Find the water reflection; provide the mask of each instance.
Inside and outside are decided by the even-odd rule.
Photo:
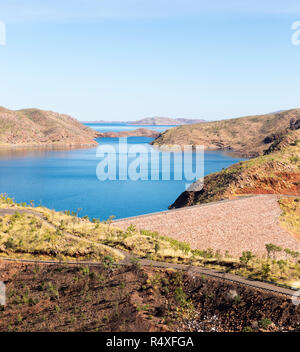
[[[47,157],[54,152],[67,152],[63,155],[67,155],[68,151],[77,150],[81,150],[92,149],[96,147],[94,146],[75,145],[69,146],[65,145],[65,146],[59,145],[54,146],[22,146],[0,147],[0,159],[13,159],[22,157],[26,158],[27,157]]]

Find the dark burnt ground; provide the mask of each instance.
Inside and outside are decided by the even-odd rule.
[[[7,296],[7,305],[0,310],[0,331],[146,331],[247,331],[251,330],[282,331],[299,331],[300,305],[296,307],[288,298],[259,290],[201,276],[191,275],[171,270],[139,267],[138,263],[117,268],[57,265],[43,265],[0,263],[0,280],[6,282]]]

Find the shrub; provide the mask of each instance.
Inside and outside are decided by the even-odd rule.
[[[133,269],[135,270],[139,270],[141,269],[141,265],[140,260],[136,257],[131,257],[130,261]]]
[[[109,269],[113,267],[115,263],[115,261],[113,257],[109,256],[105,256],[103,260],[104,267],[107,269],[109,268]]]
[[[242,331],[245,332],[253,332],[253,329],[249,326],[245,326],[247,327],[244,327]]]
[[[13,249],[17,247],[16,243],[15,243],[13,238],[11,237],[9,237],[5,243],[4,241],[4,245],[6,249]]]
[[[251,251],[244,251],[242,254],[241,258],[240,256],[240,262],[247,265],[248,263],[254,256]]]
[[[267,329],[272,323],[272,321],[267,318],[262,318],[264,319],[261,319],[259,323],[260,323],[260,325],[263,329]]]
[[[175,297],[176,302],[182,306],[185,306],[187,302],[187,296],[183,290],[182,287],[177,287],[175,290],[174,295],[175,293],[174,299]]]
[[[268,278],[271,271],[271,268],[269,263],[265,263],[263,264],[262,265],[262,275],[264,279],[267,279]]]
[[[160,249],[160,247],[159,243],[155,243],[155,246],[154,248],[156,255]]]

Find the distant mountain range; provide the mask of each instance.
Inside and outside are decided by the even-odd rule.
[[[119,123],[131,125],[165,125],[163,126],[170,125],[181,125],[194,124],[198,123],[207,122],[203,119],[193,119],[177,118],[177,119],[165,117],[148,117],[150,118],[145,118],[140,120],[134,121],[103,121],[105,120],[89,121],[85,123],[96,123],[119,124]]]

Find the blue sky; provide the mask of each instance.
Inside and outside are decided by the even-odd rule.
[[[217,119],[264,113],[281,109],[300,107],[299,94],[300,46],[291,45],[292,23],[300,20],[300,1],[265,0],[223,1],[169,0],[50,0],[36,1],[0,0],[0,20],[6,24],[7,36],[7,46],[0,46],[0,105],[13,109],[36,107],[70,114],[82,120],[132,120],[153,116]]]

